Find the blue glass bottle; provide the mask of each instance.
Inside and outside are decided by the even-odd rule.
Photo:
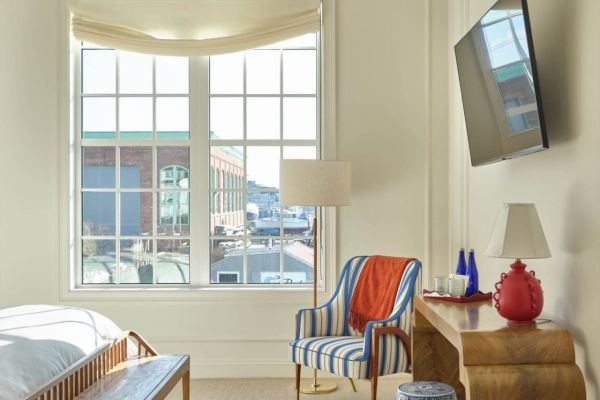
[[[466,273],[467,267],[465,259],[465,251],[462,247],[459,251],[458,261],[456,269],[456,274],[461,275],[466,275]]]
[[[476,264],[475,259],[474,250],[470,248],[469,255],[468,264],[466,270],[466,274],[469,278],[468,279],[468,285],[466,291],[466,296],[470,296],[478,292],[478,273]]]

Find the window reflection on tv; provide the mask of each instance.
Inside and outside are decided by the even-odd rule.
[[[541,103],[533,53],[533,48],[525,0],[500,0],[489,10],[455,47],[472,164],[476,166],[541,150],[548,147],[542,118]]]

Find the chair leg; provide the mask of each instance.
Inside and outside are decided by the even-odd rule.
[[[377,374],[373,374],[373,375],[371,378],[371,400],[377,400],[377,388],[378,378]]]
[[[374,329],[372,338],[371,347],[371,400],[377,400],[377,388],[379,368],[379,337]]]
[[[295,367],[295,375],[296,379],[295,383],[296,387],[296,399],[299,400],[300,396],[300,384],[301,368],[301,364],[296,364]]]

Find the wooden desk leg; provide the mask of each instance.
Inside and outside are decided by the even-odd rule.
[[[413,381],[419,381],[430,380],[449,384],[454,387],[458,400],[466,400],[464,385],[459,381],[459,355],[457,349],[432,326],[423,316],[418,310],[415,309],[413,319],[412,350],[413,357],[412,364]]]
[[[190,398],[190,373],[189,368],[184,374],[182,378],[182,395],[183,400],[189,400]]]

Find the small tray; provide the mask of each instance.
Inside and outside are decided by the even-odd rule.
[[[483,301],[492,299],[492,292],[484,293],[480,291],[470,296],[466,296],[454,297],[448,294],[444,295],[440,295],[436,292],[423,289],[423,297],[446,301],[461,303]]]

